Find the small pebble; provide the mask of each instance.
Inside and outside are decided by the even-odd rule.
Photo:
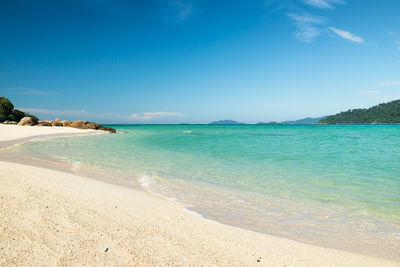
[[[104,252],[108,252],[109,249],[107,247]]]

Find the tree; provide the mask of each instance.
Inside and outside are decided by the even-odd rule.
[[[372,107],[368,109],[355,109],[349,110],[345,112],[341,112],[335,115],[329,116],[325,118],[320,120],[319,123],[334,124],[383,124],[400,123],[400,100],[396,100],[390,102],[377,105]]]
[[[12,112],[14,108],[14,107],[10,100],[9,99],[2,96],[0,98],[0,122],[2,122],[8,119],[9,116]]]
[[[10,119],[8,120],[19,122],[22,118],[26,117],[27,114],[26,113],[16,109],[14,109],[11,114],[10,114],[8,118]]]
[[[14,106],[8,98],[1,96],[0,99],[0,123],[6,121],[4,120],[9,120],[19,122],[22,118],[27,117],[31,117],[33,120],[38,121],[37,117],[28,113],[15,109],[14,110]]]

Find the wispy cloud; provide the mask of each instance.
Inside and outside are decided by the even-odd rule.
[[[109,13],[119,13],[126,9],[128,5],[129,1],[109,0],[60,0],[56,1],[40,0],[14,0],[23,4],[32,6],[33,8],[44,9],[56,6],[60,4],[60,2],[73,6],[75,8],[82,8],[86,10],[94,10]]]
[[[195,15],[197,8],[196,10],[195,0],[158,0],[159,5],[160,5],[163,10],[165,17],[169,22],[180,23],[181,23],[187,20]]]
[[[391,81],[385,81],[377,83],[373,85],[369,88],[365,90],[359,91],[359,94],[364,97],[371,99],[375,102],[387,102],[393,100],[400,99],[400,80],[393,80]]]
[[[13,87],[11,88],[6,88],[5,91],[7,91],[11,93],[13,93],[25,95],[39,95],[43,96],[54,95],[54,92],[50,91],[40,90],[30,88],[22,87]]]
[[[82,120],[91,120],[101,122],[109,122],[113,123],[118,122],[126,123],[143,122],[162,122],[170,119],[184,117],[184,114],[173,112],[149,112],[128,114],[108,113],[100,113],[84,110],[53,110],[49,109],[27,108],[17,108],[23,111],[36,115],[44,119],[53,119],[57,118],[75,120],[77,119]]]
[[[391,87],[399,87],[400,89],[400,81],[392,80],[394,81],[386,81],[375,84],[373,87],[374,88]]]
[[[286,15],[294,21],[297,28],[297,30],[294,35],[300,42],[310,43],[323,34],[327,34],[331,32],[344,39],[358,43],[365,43],[364,39],[350,32],[329,26],[327,17],[314,15],[306,12],[312,7],[319,9],[328,9],[333,10],[337,5],[346,3],[346,0],[273,0],[266,0],[265,6],[270,7],[280,7],[276,10],[291,10]],[[400,39],[398,44],[400,47]]]
[[[340,37],[347,40],[358,43],[365,43],[363,38],[360,37],[348,31],[343,30],[332,27],[328,28],[334,33]]]
[[[396,47],[396,48],[400,50],[400,37],[396,32],[389,30],[387,32],[389,35],[394,37],[395,38],[394,43]]]
[[[398,50],[399,49],[400,51],[400,39],[396,39],[395,42],[395,44]]]
[[[174,0],[170,3],[175,10],[176,10],[177,18],[179,21],[183,21],[185,20],[193,13],[194,9],[194,3],[190,1],[184,0]]]
[[[297,24],[298,29],[295,34],[295,37],[300,41],[308,43],[312,41],[321,34],[321,30],[317,26],[325,23],[325,19],[322,17],[314,16],[307,13],[302,14],[298,14],[288,13],[290,14],[286,14]]]
[[[60,0],[56,1],[40,0],[15,0],[27,5],[29,5],[35,8],[48,8],[57,6],[58,2],[62,2],[70,6],[75,9],[82,9],[87,11],[91,11],[104,13],[115,14],[127,13],[133,10],[136,10],[142,1],[128,0]],[[176,22],[182,22],[188,19],[195,13],[197,0],[152,0],[154,1],[146,1],[150,3],[153,10],[161,11],[161,16],[165,16],[170,20]]]
[[[131,114],[131,116],[133,119],[142,120],[151,120],[157,118],[176,117],[183,117],[184,115],[180,113],[172,112],[145,112],[143,113],[135,113]]]
[[[340,4],[344,2],[345,1],[339,0],[302,0],[303,2],[304,3],[311,6],[322,9],[334,9],[334,5],[336,4]]]

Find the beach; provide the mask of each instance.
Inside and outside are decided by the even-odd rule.
[[[186,210],[182,204],[143,191],[111,184],[70,173],[23,164],[0,161],[0,266],[74,266],[79,265],[100,266],[163,266],[167,265],[192,266],[361,266],[400,266],[400,264],[390,260],[334,249],[319,247],[288,239],[238,228],[207,220],[196,214]],[[10,144],[44,136],[48,137],[93,134],[97,131],[75,129],[64,127],[24,127],[0,125],[0,142]]]

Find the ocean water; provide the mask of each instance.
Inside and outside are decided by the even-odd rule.
[[[323,125],[250,125],[228,126],[186,125],[112,125],[118,130],[118,134],[62,138],[43,141],[30,142],[14,147],[7,152],[39,158],[67,162],[73,171],[84,169],[114,174],[124,178],[128,184],[135,184],[150,192],[184,203],[187,208],[215,221],[257,231],[298,240],[312,244],[342,249],[400,260],[400,126],[370,125],[333,126]]]

